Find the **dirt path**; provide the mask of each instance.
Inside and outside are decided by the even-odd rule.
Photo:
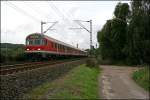
[[[137,70],[137,68],[129,67],[124,67],[105,65],[101,65],[101,66],[103,70],[101,76],[99,77],[100,87],[100,92],[99,94],[102,99],[148,99],[149,97],[149,93],[144,90],[144,89],[140,87],[133,81],[131,77],[131,73],[135,70]]]

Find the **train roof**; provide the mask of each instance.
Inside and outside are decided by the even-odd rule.
[[[58,40],[46,35],[39,33],[33,33],[29,35],[28,34],[27,38],[32,35],[37,34],[43,36],[45,37],[43,38],[45,38],[59,44],[64,45],[71,48],[75,49],[85,52],[87,51],[82,50],[71,45]]]

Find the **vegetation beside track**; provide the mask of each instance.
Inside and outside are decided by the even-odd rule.
[[[150,91],[150,69],[149,71],[150,67],[150,66],[146,66],[148,67],[145,67],[139,70],[134,72],[132,78],[133,76],[133,78],[137,84],[144,88],[145,90]]]
[[[26,97],[31,97],[33,99],[45,98],[49,99],[53,98],[57,99],[61,98],[62,99],[78,99],[83,98],[90,99],[94,99],[98,98],[98,75],[100,71],[99,68],[96,68],[86,67],[86,65],[81,65],[71,70],[67,75],[62,78],[60,78],[50,83],[45,83],[42,85],[34,89],[29,93],[28,93]]]
[[[0,63],[9,63],[7,64],[11,63],[9,64],[13,63],[11,64],[18,62],[22,62],[26,60],[26,55],[25,57],[24,49],[25,45],[23,44],[19,44],[5,43],[0,43],[0,47],[1,57],[0,55],[1,60]]]
[[[23,98],[21,97],[26,93],[30,91],[38,86],[42,85],[42,84],[47,82],[51,82],[61,76],[62,76],[68,72],[73,68],[84,63],[85,62],[84,58],[83,60],[79,60],[71,62],[64,63],[60,64],[52,65],[54,66],[49,66],[33,70],[21,72],[13,74],[5,75],[0,75],[1,81],[1,99],[4,100],[6,99],[15,100],[19,98]]]

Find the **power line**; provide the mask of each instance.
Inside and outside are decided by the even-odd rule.
[[[53,12],[54,10],[56,14],[61,18],[63,18],[63,20],[66,19],[68,20],[66,21],[69,25],[70,24],[69,21],[69,20],[57,7],[51,2],[47,2],[48,4],[51,8],[52,10],[53,8]],[[64,37],[64,36],[63,35],[63,37]]]
[[[12,3],[11,2],[7,2],[6,4],[15,10],[27,16],[28,17],[29,17],[35,21],[38,22],[40,22],[40,20],[36,18],[36,17],[29,14],[23,10]]]
[[[69,14],[69,18],[67,14],[62,13],[59,9],[59,7],[58,9],[53,2],[52,4],[52,1],[47,3],[49,4],[49,5],[57,14],[58,15],[64,19],[66,19],[68,24],[71,24],[72,20],[70,19],[71,17]]]
[[[73,20],[75,21],[82,27],[80,28],[72,28],[75,29],[84,29],[90,33],[90,49],[92,49],[92,20],[87,21],[79,20]],[[88,29],[82,24],[79,22],[89,22],[90,24],[90,30]]]
[[[70,17],[71,19],[70,14],[68,18],[68,15],[65,14],[60,11],[52,2],[48,2],[50,7],[54,10],[55,10],[56,13],[61,17],[63,17],[63,19],[67,19],[67,23],[70,24],[71,24],[72,20],[71,21]],[[75,33],[77,32],[73,30]]]
[[[64,15],[59,11],[58,10],[55,6],[53,6],[55,5],[50,2],[48,2],[48,4],[51,8],[51,10],[52,8],[54,12],[55,10],[55,12],[58,16],[63,18],[64,20]]]
[[[31,8],[33,11],[36,12],[38,15],[40,14],[41,15],[45,18],[48,19],[50,18],[48,16],[45,16],[45,13],[43,11],[41,12],[38,9],[35,9],[33,6],[32,7],[30,3],[26,5]],[[22,2],[27,3],[25,1],[22,1]],[[48,15],[50,15],[49,13]],[[41,13],[43,13],[41,14]]]
[[[43,34],[47,32],[49,30],[53,30],[55,29],[50,29],[57,23],[59,22],[57,21],[53,22],[41,22],[41,34]],[[47,30],[43,32],[43,25],[48,23],[52,23],[52,24]]]
[[[62,19],[66,18],[68,22],[66,22],[70,24],[69,22],[73,20],[70,20],[70,17],[67,16],[67,18],[55,5],[51,2],[47,2],[49,3],[51,8],[55,10],[57,13],[57,14],[60,13],[59,15],[60,15],[64,18]],[[84,29],[90,33],[90,48],[92,48],[92,25],[91,27],[92,21],[90,20],[91,21],[87,21],[77,20],[79,21],[86,22],[90,22],[90,30],[86,29],[82,24],[79,23],[77,23],[81,25],[80,26],[83,28],[75,28],[78,29]],[[76,34],[78,32],[76,32],[73,30]],[[69,16],[70,16],[70,15],[69,14]],[[73,29],[73,28],[72,27],[72,29]]]

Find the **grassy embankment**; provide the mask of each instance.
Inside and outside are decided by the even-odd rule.
[[[144,67],[144,68],[134,72],[132,78],[133,76],[133,78],[137,84],[144,88],[145,90],[150,91],[150,66],[146,66],[148,67]]]
[[[67,75],[60,78],[52,82],[45,83],[42,85],[38,87],[33,90],[28,94],[26,95],[31,97],[31,99],[45,98],[49,99],[53,98],[58,99],[78,99],[83,98],[90,99],[94,99],[98,98],[98,77],[100,70],[101,69],[95,68],[91,68],[84,66],[86,65],[81,65],[71,70]]]

